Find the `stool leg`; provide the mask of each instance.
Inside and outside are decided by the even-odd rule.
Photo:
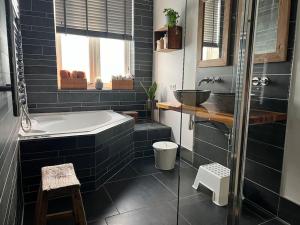
[[[83,205],[81,194],[79,189],[76,189],[72,191],[72,195],[73,209],[74,213],[75,225],[87,225],[84,208]]]
[[[200,171],[200,168],[199,168],[195,179],[194,181],[194,185],[193,183],[192,187],[197,190],[201,180],[201,175],[202,175]]]
[[[42,191],[41,186],[40,186],[39,190],[38,195],[35,212],[35,224],[38,225],[46,225],[47,223],[47,218],[48,202],[47,193]]]

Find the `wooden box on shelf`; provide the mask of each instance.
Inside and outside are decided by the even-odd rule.
[[[154,51],[163,52],[168,52],[177,50],[182,49],[182,27],[180,26],[176,26],[172,28],[168,27],[164,27],[159,29],[154,32]],[[165,37],[166,34],[168,38],[168,44],[167,48],[157,49],[157,41]]]
[[[132,90],[133,88],[133,79],[128,79],[126,80],[112,80],[112,89],[115,90]]]

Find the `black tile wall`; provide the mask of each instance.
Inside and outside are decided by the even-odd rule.
[[[13,117],[12,100],[11,92],[0,92],[0,225],[15,225],[21,224],[22,218],[23,204],[20,179],[18,158],[19,152],[18,138],[19,124],[19,118]],[[9,60],[7,36],[6,17],[5,2],[4,0],[0,0],[0,85],[10,83],[10,77]]]
[[[154,153],[152,145],[154,142],[161,141],[170,141],[171,137],[171,128],[164,125],[159,124],[155,123],[148,123],[144,124],[137,124],[135,125],[134,136],[134,143],[135,157],[145,157],[152,156]]]
[[[275,214],[278,214],[282,164],[283,160],[285,135],[285,121],[280,121],[275,123],[260,125],[249,125],[247,153],[247,158],[245,168],[244,196],[251,202],[258,205]],[[251,109],[258,109],[285,113],[287,112],[292,64],[296,14],[298,1],[292,1],[289,35],[288,58],[287,62],[260,64],[255,64],[253,70],[253,76],[261,77],[266,76],[272,80],[269,86],[252,88]],[[194,131],[194,148],[192,160],[195,167],[210,162],[218,162],[225,165],[229,153],[226,154],[227,138],[217,127],[197,124]],[[214,92],[235,92],[235,80],[233,63],[234,53],[235,37],[231,35],[230,46],[230,55],[229,66],[223,67],[198,68],[196,76],[196,88],[199,89],[197,85],[200,80],[208,76],[219,76],[223,79],[223,83],[207,84],[201,85],[201,89],[208,89]],[[235,15],[232,16],[232,24],[235,25]],[[234,32],[234,25],[232,29]]]
[[[279,147],[259,141],[254,139],[248,138],[247,151],[247,158],[258,163],[260,163],[266,166],[274,169],[280,171],[282,170],[283,148]]]
[[[35,201],[40,181],[41,167],[46,166],[64,163],[73,163],[77,175],[82,185],[81,191],[89,191],[97,189],[108,179],[134,158],[133,139],[133,130],[134,124],[133,119],[129,118],[126,121],[94,135],[87,135],[68,137],[36,139],[24,139],[20,141],[22,177],[24,197],[26,203]]]
[[[296,204],[292,202],[287,199],[281,197],[280,200],[278,215],[278,216],[292,225],[295,225],[300,224],[300,205]]]
[[[220,127],[221,124],[218,124],[213,122],[209,122],[209,123],[201,121],[201,119],[196,119],[194,130],[193,149],[192,155],[188,154],[185,150],[182,154],[182,157],[189,162],[196,168],[199,168],[199,166],[205,164],[215,162],[219,163],[225,166],[228,166],[228,162],[230,155],[230,150],[228,146],[228,129],[224,126]]]
[[[263,208],[276,215],[277,213],[279,201],[279,195],[273,192],[250,180],[246,178],[244,181],[244,188],[243,193],[245,198],[255,204]]]
[[[159,141],[169,141],[171,137],[171,128],[161,124],[153,123],[140,124],[134,125],[134,120],[128,117],[127,121],[93,135],[87,135],[70,137],[35,139],[25,139],[20,141],[23,190],[26,203],[35,201],[37,192],[39,186],[40,180],[41,167],[50,165],[54,165],[64,163],[73,163],[77,175],[82,185],[82,191],[89,191],[97,189],[107,180],[135,158],[146,157],[153,155],[152,143]]]
[[[221,164],[225,166],[227,166],[227,159],[229,152],[226,150],[207,142],[205,142],[197,138],[195,138],[194,145],[194,153],[199,155],[211,161],[220,163]]]
[[[256,162],[251,160],[247,159],[245,165],[245,177],[256,183],[260,184],[261,185],[267,189],[276,193],[280,193],[281,177],[281,172],[265,166],[265,165]]]
[[[153,51],[152,47],[153,35],[153,0],[134,0],[134,44],[135,59],[134,63],[135,71],[134,91],[61,91],[57,90],[56,54],[55,49],[55,30],[53,10],[53,1],[33,0],[21,1],[21,17],[24,53],[25,76],[27,84],[29,107],[31,112],[61,112],[74,111],[103,110],[110,109],[118,111],[126,111],[131,110],[138,111],[141,117],[146,117],[146,111],[145,102],[147,98],[140,84],[141,81],[146,87],[151,85],[152,80],[152,59]]]

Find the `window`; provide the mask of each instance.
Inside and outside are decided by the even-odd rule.
[[[104,83],[108,83],[112,81],[111,80],[112,75],[125,75],[130,72],[129,65],[127,65],[126,60],[127,62],[127,57],[129,57],[129,53],[126,53],[126,45],[125,41],[121,40],[107,39],[104,38],[100,39],[100,54],[101,76],[102,80]]]
[[[97,78],[101,78],[102,81],[107,89],[109,89],[112,78],[112,76],[117,75],[125,76],[131,73],[130,66],[130,50],[131,41],[122,40],[105,38],[99,38],[67,34],[57,34],[56,40],[57,46],[58,75],[59,85],[60,89],[94,89]],[[71,80],[65,81],[64,78],[67,79],[73,77],[78,79],[77,83],[69,85],[65,83]],[[78,73],[83,74],[78,77]]]
[[[61,66],[60,70],[66,70],[71,72],[74,71],[81,71],[85,73],[86,75],[87,81],[89,82],[91,81],[90,77],[89,58],[89,42],[88,37],[75,35],[61,35]]]
[[[56,37],[57,62],[59,87],[62,89],[90,89],[95,88],[95,82],[99,76],[108,88],[113,75],[126,75],[130,73],[131,56],[131,47],[133,20],[133,0],[126,0],[122,1],[116,0],[88,0],[84,1],[80,0],[55,0],[55,22],[57,35]]]

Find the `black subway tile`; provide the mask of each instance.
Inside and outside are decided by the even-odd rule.
[[[158,139],[165,138],[170,138],[171,136],[171,128],[167,127],[166,128],[156,129],[149,129],[148,132],[148,140]]]
[[[143,141],[148,140],[148,134],[147,130],[135,130],[134,133],[134,141]]]
[[[252,160],[265,165],[274,169],[281,171],[282,167],[283,157],[283,149],[272,145],[261,142],[248,138],[247,149],[247,158],[248,158]]]
[[[252,139],[256,140],[272,145],[280,147],[284,147],[285,135],[286,128],[285,124],[275,123],[269,123],[271,124],[251,125],[249,126],[248,131],[248,137]]]
[[[196,138],[194,140],[194,152],[214,162],[216,162],[221,164],[225,166],[227,166],[228,156],[229,158],[229,152],[216,146],[210,144],[202,141]]]
[[[245,177],[250,180],[251,180],[260,185],[270,190],[279,194],[280,190],[281,178],[281,174],[280,172],[270,168],[258,163],[256,163],[250,160],[246,160],[245,165]]]
[[[279,195],[260,186],[246,179],[244,181],[244,187],[243,192],[245,197],[251,201],[262,207],[270,212],[277,215],[277,211],[279,202]]]
[[[280,200],[278,216],[282,219],[286,221],[292,225],[300,224],[300,205],[293,202],[285,198],[281,197]]]

